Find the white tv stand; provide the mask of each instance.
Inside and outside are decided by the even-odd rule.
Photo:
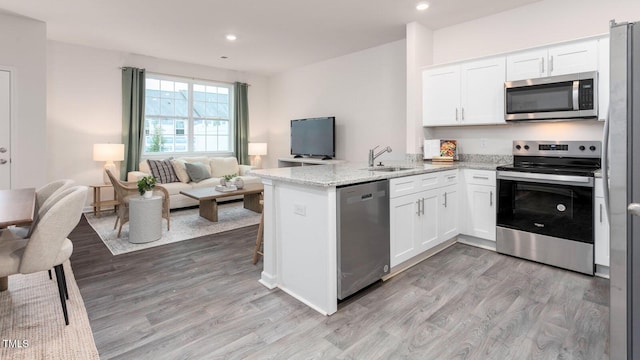
[[[346,160],[333,159],[327,160],[323,160],[319,158],[308,158],[303,157],[299,158],[287,157],[278,158],[278,167],[292,167],[301,166],[318,165],[322,165],[337,164],[346,163]]]

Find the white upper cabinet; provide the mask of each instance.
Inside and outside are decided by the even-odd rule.
[[[519,52],[507,56],[506,77],[507,81],[511,81],[584,72],[598,70],[598,40],[588,40],[582,41]]]
[[[423,72],[423,122],[425,126],[431,126],[454,125],[458,123],[459,116],[460,94],[460,67],[456,65],[427,70]]]
[[[504,93],[505,71],[505,58],[501,57],[492,59],[470,62],[461,64],[461,109],[460,120],[462,125],[492,124],[504,123]]]
[[[609,36],[598,40],[598,101],[599,99],[598,108],[598,119],[603,122],[607,116],[609,105],[610,58],[609,51]]]
[[[467,125],[494,124],[504,123],[504,92],[503,88],[505,79],[505,57],[493,58],[467,62],[460,64],[428,69],[423,72],[423,126],[444,126]]]

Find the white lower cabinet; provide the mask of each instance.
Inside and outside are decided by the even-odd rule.
[[[602,179],[596,179],[595,184],[594,216],[595,264],[609,267],[610,265],[609,255],[610,249],[610,230],[608,218],[605,209],[603,190],[602,188],[603,184]]]
[[[438,172],[436,180],[433,173],[393,179],[390,180],[390,236],[391,264],[392,268],[405,261],[453,237],[458,235],[458,207],[457,170]],[[397,186],[410,183],[421,184],[429,183],[429,186],[415,187],[413,193],[405,194],[409,186]]]
[[[462,212],[465,216],[464,225],[460,232],[464,234],[487,240],[496,241],[496,180],[495,171],[483,170],[463,169],[464,188],[464,198],[462,204],[463,210]]]

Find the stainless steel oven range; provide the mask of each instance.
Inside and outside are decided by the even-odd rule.
[[[513,141],[514,164],[497,167],[497,215],[496,246],[498,252],[592,275],[594,274],[594,231],[593,227],[594,187],[594,172],[601,167],[601,143],[597,141]]]

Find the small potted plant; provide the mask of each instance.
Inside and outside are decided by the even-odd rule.
[[[244,185],[244,181],[240,178],[234,173],[235,174],[231,174],[225,175],[221,178],[220,183],[222,186],[226,186],[235,185],[238,189],[242,189]]]
[[[153,192],[152,191],[156,184],[156,180],[155,177],[151,176],[145,176],[143,177],[137,181],[137,187],[140,194],[146,198],[150,198],[153,194]]]

